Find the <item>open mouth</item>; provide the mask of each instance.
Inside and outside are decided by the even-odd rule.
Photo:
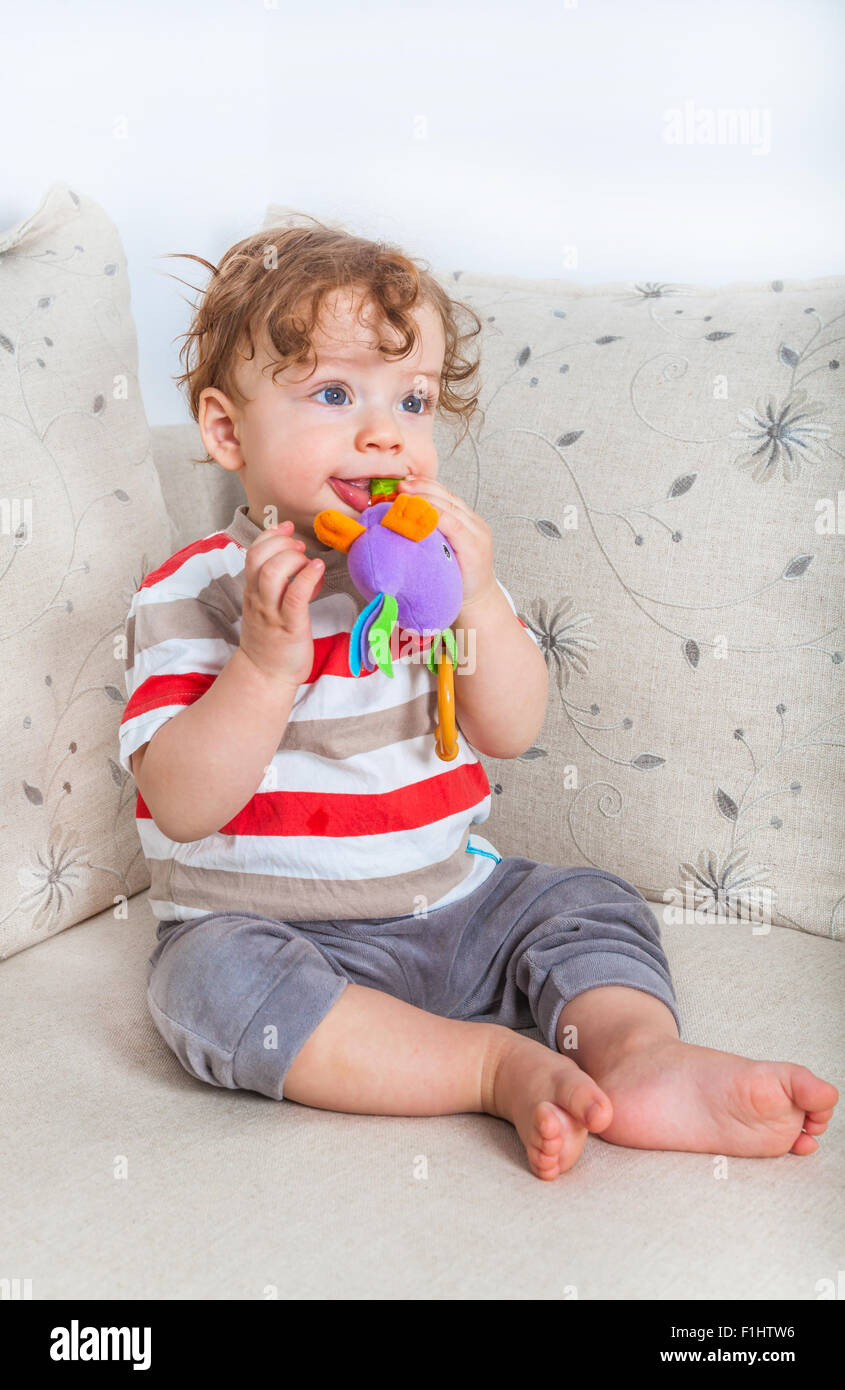
[[[338,497],[359,512],[368,508],[370,504],[370,478],[350,480],[331,477],[329,481]]]

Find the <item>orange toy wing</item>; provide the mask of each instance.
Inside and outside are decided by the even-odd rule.
[[[345,514],[333,508],[323,510],[314,517],[313,526],[314,532],[322,543],[347,554],[354,541],[366,531],[366,527]]]
[[[424,497],[400,494],[392,504],[381,520],[380,525],[389,529],[414,541],[422,541],[437,527],[438,517],[437,511]]]

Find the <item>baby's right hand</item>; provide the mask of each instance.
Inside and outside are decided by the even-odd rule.
[[[247,550],[245,561],[245,584],[240,643],[241,649],[274,684],[288,684],[296,688],[308,679],[313,666],[314,653],[309,610],[309,603],[323,580],[324,562],[311,563],[304,553],[304,543],[291,537],[292,523],[287,521],[257,536]]]

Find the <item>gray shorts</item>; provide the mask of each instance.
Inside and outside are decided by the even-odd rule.
[[[656,997],[669,1007],[681,1032],[675,995],[655,916],[638,889],[613,873],[584,866],[563,868],[517,856],[503,857],[474,893],[423,916],[287,923],[244,911],[212,914],[184,922],[160,922],[147,970],[147,1002],[156,1028],[192,1076],[219,1087],[254,1091],[281,1101],[286,1074],[299,1050],[350,982],[382,991],[432,1013],[452,1019],[494,1023],[516,1029],[538,1028],[545,1043],[556,1051],[555,1029],[562,1008],[581,992],[602,985],[632,986]]]

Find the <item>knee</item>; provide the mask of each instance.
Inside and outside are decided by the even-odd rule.
[[[246,1083],[235,1079],[239,1049],[254,1020],[272,995],[278,1006],[276,1020],[296,1011],[298,999],[324,984],[325,975],[335,981],[331,967],[311,941],[286,923],[253,916],[221,915],[193,927],[190,922],[173,934],[151,972],[147,988],[148,1007],[157,1029],[189,1073],[212,1084],[234,1089]]]
[[[256,917],[222,914],[195,926],[188,922],[170,939],[150,975],[146,994],[157,1011],[184,1029],[209,1038],[226,1051],[234,1050],[245,1024],[260,1005],[272,981],[295,968],[297,958],[310,944],[298,938],[286,924]]]
[[[566,880],[567,897],[574,902],[587,906],[605,903],[620,903],[625,904],[633,902],[648,906],[644,897],[633,884],[621,876],[606,870],[589,868]]]
[[[588,935],[602,935],[605,930],[618,932],[624,936],[631,932],[654,943],[660,943],[660,933],[658,921],[648,902],[636,887],[624,878],[609,871],[595,869],[578,876],[567,884],[566,915],[576,918],[582,935],[586,931]]]

